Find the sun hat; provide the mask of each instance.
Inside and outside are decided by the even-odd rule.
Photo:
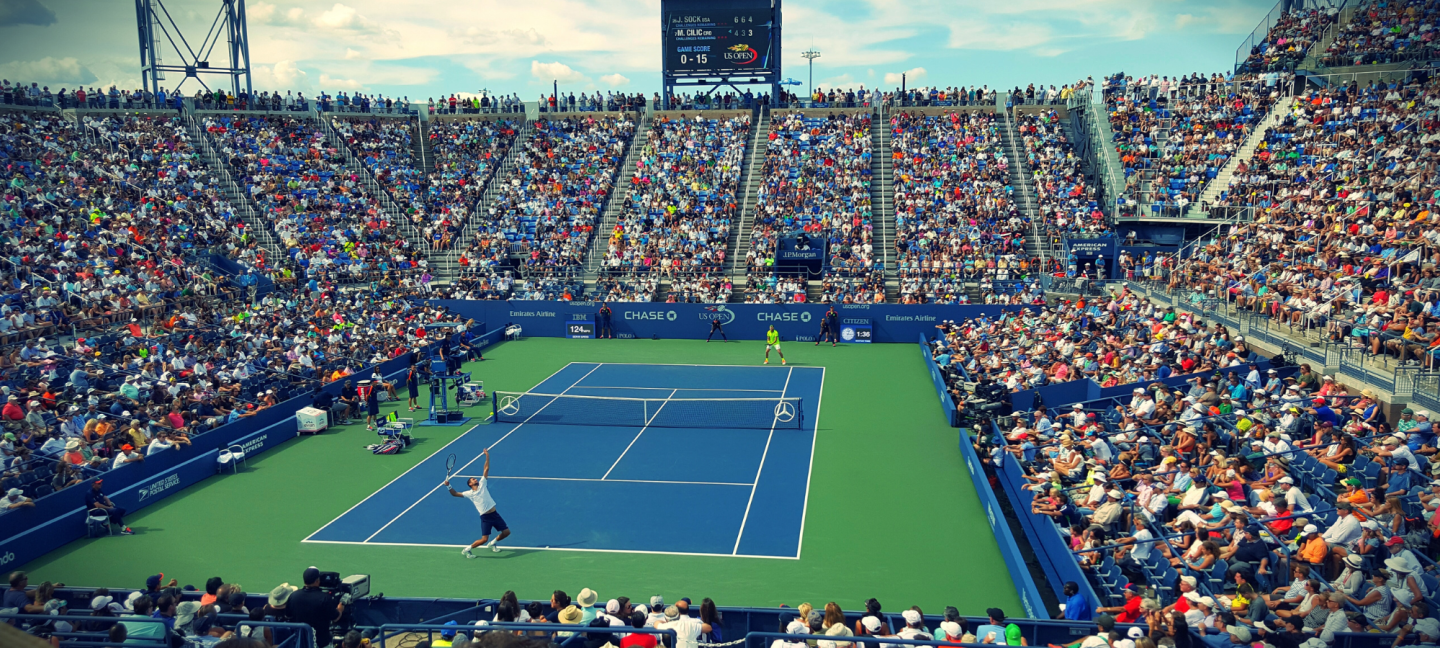
[[[578,624],[583,618],[583,613],[580,609],[574,605],[570,605],[561,611],[558,616],[560,623],[565,624]],[[676,618],[671,616],[670,611],[675,609],[673,605],[666,609],[666,618]]]
[[[178,604],[176,610],[176,618],[175,625],[179,627],[187,626],[194,621],[197,614],[201,608],[200,602],[195,601],[185,601]]]
[[[115,600],[110,596],[96,596],[91,601],[90,606],[92,610],[99,610],[106,607]]]
[[[81,445],[79,441],[75,439],[71,439],[66,443],[65,448],[68,451],[74,451],[79,450]]]
[[[593,606],[597,599],[597,593],[588,588],[583,588],[577,597],[576,602],[581,608],[588,608]]]
[[[1359,554],[1347,554],[1344,560],[1347,565],[1353,568],[1358,569],[1362,567],[1363,563],[1363,559]]]
[[[292,586],[287,582],[278,586],[270,592],[268,599],[269,605],[276,607],[284,606],[288,601],[292,593],[298,590],[298,587]]]
[[[1397,558],[1393,557],[1385,560],[1383,565],[1392,571],[1399,572],[1410,573],[1412,569],[1409,563],[1402,558]]]
[[[1415,623],[1414,628],[1417,633],[1426,635],[1432,638],[1440,638],[1440,620],[1429,617],[1421,619]]]

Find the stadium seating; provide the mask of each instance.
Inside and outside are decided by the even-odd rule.
[[[898,270],[904,288],[912,288],[917,292],[901,294],[907,303],[951,303],[953,292],[932,280],[945,277],[960,281],[978,281],[983,276],[1001,280],[1017,279],[1029,272],[1032,262],[1024,246],[1024,235],[1031,225],[1016,207],[1000,131],[1002,121],[994,113],[982,110],[933,114],[902,112],[892,117]]]
[[[724,269],[732,224],[739,214],[737,187],[750,130],[750,114],[721,119],[681,115],[657,117],[632,175],[622,214],[609,236],[602,269],[613,276],[632,275],[634,280],[611,281],[612,292],[620,284],[648,285],[644,290],[621,290],[627,301],[655,296],[657,276],[694,275],[717,282]]]
[[[1433,27],[1440,9],[1429,3],[1413,0],[1369,1],[1357,7],[1356,15],[1347,23],[1341,26],[1326,50],[1318,56],[1325,66],[1336,67],[1395,63],[1428,60],[1435,52]]]
[[[606,115],[544,120],[535,122],[528,138],[516,146],[518,169],[499,190],[484,214],[478,214],[474,240],[464,255],[472,260],[499,261],[512,251],[523,258],[523,265],[539,273],[552,271],[573,272],[583,261],[600,214],[605,205],[636,125],[631,115]]]
[[[362,280],[370,273],[386,273],[390,270],[415,267],[419,256],[377,199],[368,193],[357,171],[346,168],[343,155],[327,144],[321,124],[305,118],[245,116],[205,116],[203,125],[269,223],[276,237],[286,246],[290,258],[310,275],[349,281]]]

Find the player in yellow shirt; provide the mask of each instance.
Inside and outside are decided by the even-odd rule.
[[[766,334],[766,347],[764,364],[768,364],[770,351],[773,348],[779,355],[782,365],[786,364],[783,354],[780,348],[780,336],[772,324]]]

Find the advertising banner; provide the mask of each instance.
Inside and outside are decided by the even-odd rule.
[[[711,320],[719,321],[731,339],[761,339],[772,324],[786,341],[813,341],[818,337],[821,317],[831,306],[823,304],[689,304],[652,302],[648,303],[611,303],[614,335],[620,338],[704,339],[709,332]],[[991,317],[1023,307],[971,305],[836,304],[841,328],[850,325],[858,340],[863,326],[869,325],[871,342],[913,343],[921,333],[933,335],[938,324],[945,320],[957,321],[983,315]],[[569,323],[585,319],[593,320],[599,302],[435,300],[436,304],[450,308],[462,318],[473,318],[487,323],[487,330],[495,330],[513,324],[523,327],[525,335],[539,337],[570,337]]]

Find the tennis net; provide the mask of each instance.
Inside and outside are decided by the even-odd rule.
[[[724,399],[687,398],[651,399],[549,394],[525,392],[493,392],[495,421],[502,423],[543,423],[569,425],[692,428],[800,429],[803,419],[802,398],[746,398]]]

